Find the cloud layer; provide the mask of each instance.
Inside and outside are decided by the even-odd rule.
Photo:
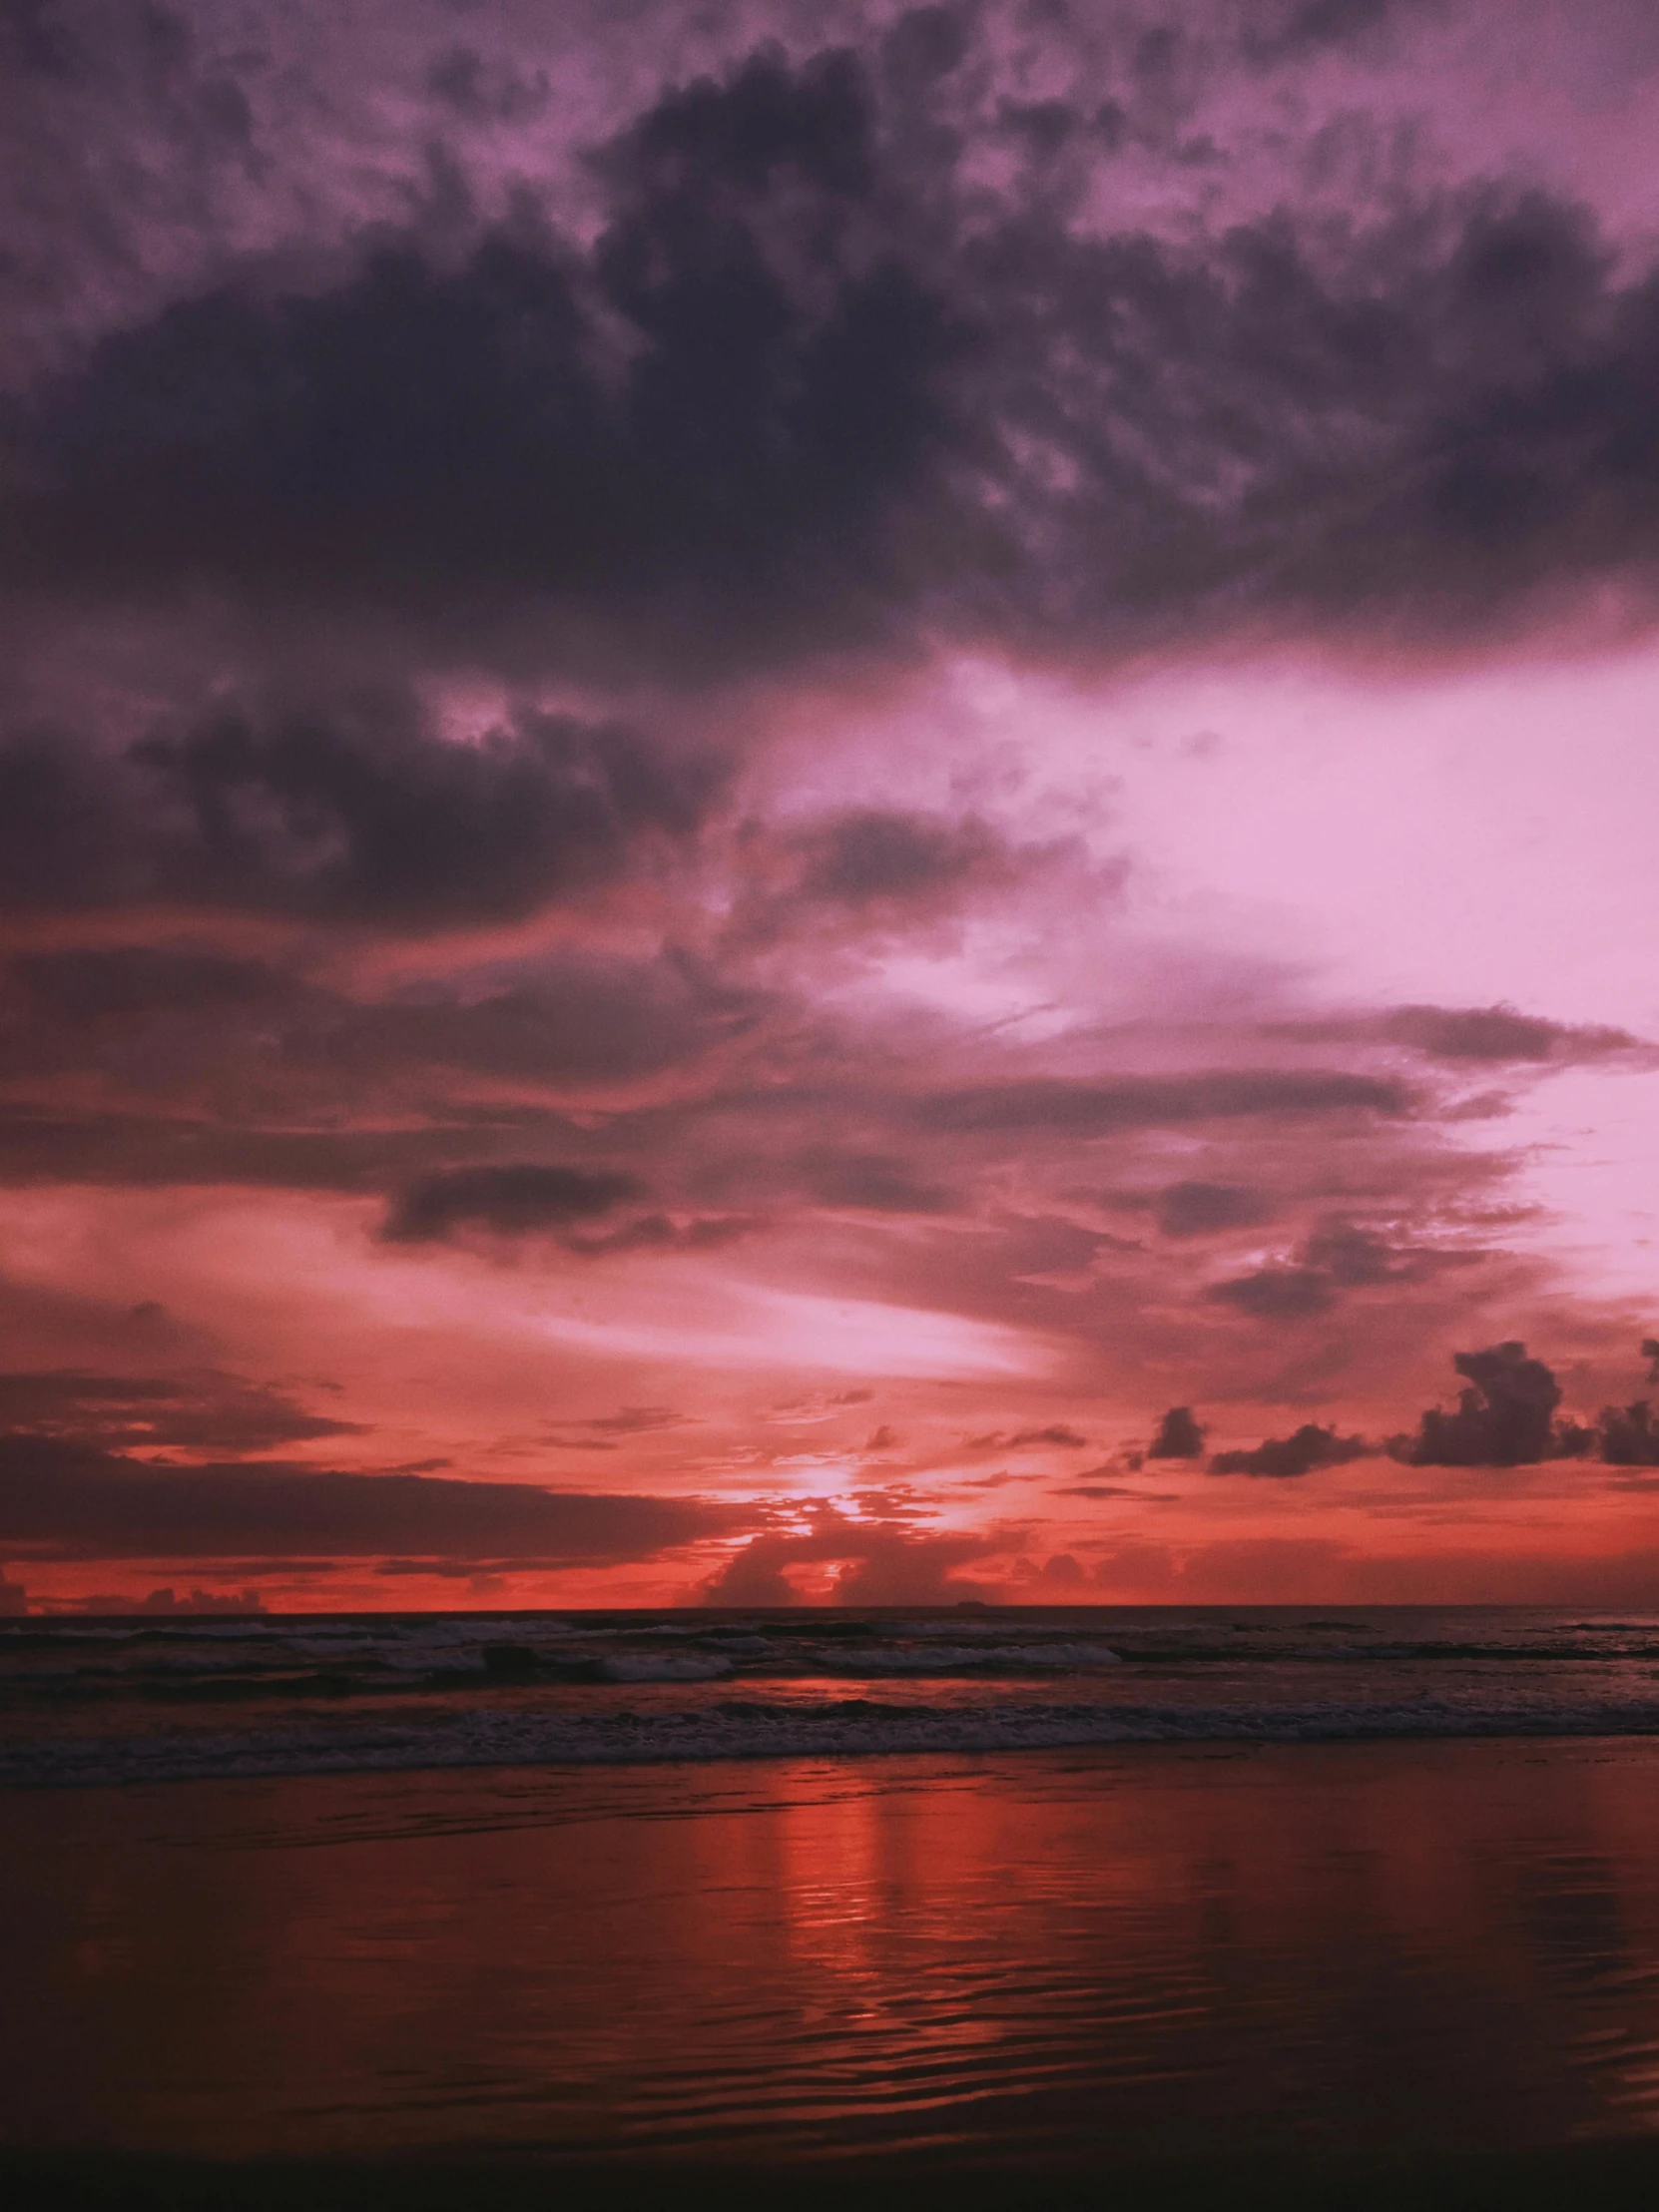
[[[253,9],[234,37],[212,9],[64,4],[0,12],[10,244],[0,280],[0,1305],[7,1543],[40,1560],[266,1561],[443,1579],[507,1560],[521,1590],[916,1603],[960,1590],[1086,1589],[1218,1546],[1304,1541],[1296,1512],[1349,1512],[1334,1558],[1403,1515],[1415,1544],[1557,1542],[1459,1484],[1492,1466],[1541,1485],[1571,1447],[1584,1542],[1618,1542],[1654,1449],[1627,1356],[1647,1320],[1578,1265],[1538,1170],[1582,1142],[1536,1134],[1557,1095],[1585,1129],[1652,1077],[1655,1005],[1526,976],[1467,985],[1453,955],[1503,935],[1501,891],[1605,947],[1648,942],[1637,770],[1583,767],[1581,733],[1519,730],[1495,687],[1553,656],[1643,650],[1654,616],[1659,278],[1640,206],[1657,82],[1628,12],[1294,1],[1047,12],[997,4],[537,11],[514,0]],[[1332,918],[1352,874],[1399,943],[1424,890],[1356,797],[1298,812],[1322,759],[1384,755],[1404,823],[1442,813],[1461,941],[1345,968]],[[1411,749],[1430,692],[1451,752],[1495,729],[1501,765],[1449,811]],[[1575,828],[1551,800],[1569,752],[1595,804]],[[1459,1406],[1408,1417],[1466,1344]],[[1603,875],[1630,888],[1618,929],[1581,913]],[[607,1471],[578,1493],[558,1478],[578,1450]]]

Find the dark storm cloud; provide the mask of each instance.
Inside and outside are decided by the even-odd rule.
[[[1410,1094],[1397,1082],[1345,1072],[1241,1070],[1168,1077],[1134,1077],[1104,1083],[1042,1077],[935,1094],[917,1108],[930,1125],[957,1132],[1015,1133],[1053,1131],[1057,1134],[1084,1137],[1185,1122],[1261,1115],[1314,1116],[1362,1111],[1399,1116],[1409,1112]]]
[[[50,1436],[0,1437],[0,1541],[39,1556],[67,1559],[263,1557],[310,1554],[354,1558],[397,1553],[593,1564],[639,1559],[728,1530],[737,1518],[730,1510],[687,1499],[555,1492],[532,1486],[404,1474],[367,1475],[259,1463],[159,1468]]]
[[[1008,339],[986,367],[985,407],[1062,465],[1068,490],[1056,499],[1010,474],[1010,497],[1049,556],[1051,619],[1154,613],[1175,603],[1249,603],[1308,621],[1344,620],[1440,630],[1479,629],[1498,607],[1552,578],[1644,561],[1655,543],[1646,486],[1659,450],[1652,397],[1659,291],[1650,278],[1619,291],[1585,216],[1537,195],[1514,201],[1488,190],[1368,239],[1358,253],[1370,281],[1316,257],[1282,216],[1238,227],[1197,258],[1134,235],[1059,245],[1035,220],[1013,221],[973,257]],[[1062,334],[1076,348],[1059,367]]]
[[[992,190],[948,113],[954,55],[972,23],[929,16],[892,34],[886,63],[838,49],[793,66],[769,52],[666,94],[594,156],[586,173],[602,204],[587,244],[524,207],[509,225],[479,225],[455,170],[449,237],[377,232],[344,271],[233,270],[100,341],[10,410],[0,570],[14,591],[144,598],[200,582],[259,602],[400,609],[484,635],[504,607],[535,604],[554,655],[596,624],[608,647],[710,670],[940,625],[1088,650],[1270,614],[1295,625],[1470,633],[1549,583],[1641,572],[1659,548],[1659,278],[1621,274],[1582,209],[1494,184],[1434,192],[1315,235],[1282,211],[1183,239],[1072,220],[1123,134],[1095,96],[1003,103],[990,135],[1024,149],[1017,179]],[[1355,39],[1382,19],[1361,0],[1314,0],[1268,33],[1285,55]],[[433,80],[450,113],[499,105],[511,88],[452,53]],[[1172,30],[1150,34],[1132,91],[1152,121],[1185,48]],[[1073,165],[1066,191],[1035,183],[1061,158]]]
[[[110,1447],[168,1447],[252,1451],[312,1438],[361,1432],[357,1424],[306,1412],[282,1391],[212,1370],[179,1377],[123,1377],[66,1369],[0,1374],[0,1430],[70,1437]]]
[[[1214,1453],[1210,1462],[1210,1473],[1286,1478],[1298,1477],[1319,1469],[1344,1464],[1379,1449],[1359,1435],[1343,1437],[1335,1429],[1306,1422],[1288,1438],[1270,1438],[1255,1447]]]
[[[384,692],[322,712],[257,714],[227,706],[177,733],[158,731],[109,760],[50,732],[20,733],[0,743],[0,901],[13,907],[71,908],[152,899],[271,909],[327,920],[427,926],[510,917],[619,873],[639,838],[684,835],[694,828],[718,778],[711,763],[679,761],[620,726],[531,713],[467,746],[446,741],[410,697]]]
[[[879,232],[868,87],[850,55],[827,54],[795,74],[769,57],[666,98],[604,155],[611,218],[587,256],[537,224],[483,238],[457,261],[441,262],[415,241],[383,244],[345,283],[295,294],[237,282],[174,303],[151,322],[106,337],[80,369],[40,394],[19,437],[34,491],[12,506],[8,569],[125,586],[139,572],[228,583],[258,595],[425,600],[526,591],[618,613],[665,589],[705,605],[742,593],[751,627],[835,617],[824,594],[869,600],[869,584],[892,567],[879,527],[899,495],[916,484],[946,425],[934,381],[959,345],[943,304]]]
[[[482,1229],[509,1236],[541,1232],[561,1233],[608,1215],[641,1193],[637,1178],[620,1170],[517,1163],[457,1169],[428,1176],[408,1187],[389,1214],[382,1233],[388,1241],[414,1243],[442,1241],[466,1229]]]

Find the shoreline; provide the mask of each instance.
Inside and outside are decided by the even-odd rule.
[[[277,1753],[263,1764],[256,1741],[239,1746],[236,1764],[200,1771],[163,1770],[108,1773],[0,1776],[0,1800],[98,1791],[452,1775],[537,1774],[601,1775],[618,1773],[768,1768],[803,1762],[852,1766],[901,1760],[1039,1759],[1046,1756],[1181,1753],[1222,1755],[1391,1747],[1564,1746],[1659,1743],[1659,1708],[1645,1704],[1621,1726],[1617,1709],[1584,1713],[1581,1725],[1563,1725],[1563,1716],[1518,1716],[1508,1727],[1488,1716],[1436,1716],[1436,1725],[1414,1727],[1384,1724],[1289,1721],[1277,1732],[1260,1720],[1232,1725],[1231,1713],[1205,1712],[1206,1726],[1183,1727],[1161,1716],[1158,1732],[1129,1725],[1028,1724],[1022,1741],[994,1727],[960,1727],[950,1742],[952,1715],[911,1720],[895,1741],[826,1741],[837,1720],[814,1716],[790,1741],[760,1745],[725,1742],[695,1751],[676,1744],[539,1751],[504,1756],[498,1744],[443,1757],[389,1755],[328,1758],[323,1751],[282,1764]],[[143,1757],[158,1741],[147,1736],[98,1742],[99,1751],[132,1743]]]

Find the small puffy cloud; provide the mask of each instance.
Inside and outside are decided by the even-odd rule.
[[[1175,1406],[1166,1411],[1146,1452],[1147,1458],[1191,1460],[1201,1457],[1204,1449],[1205,1431],[1195,1418],[1189,1406]]]
[[[1510,1340],[1480,1352],[1454,1355],[1453,1366],[1472,1385],[1459,1393],[1458,1410],[1448,1413],[1433,1407],[1422,1412],[1415,1437],[1404,1440],[1401,1456],[1419,1465],[1508,1466],[1535,1463],[1551,1456],[1555,1440],[1553,1416],[1563,1394],[1554,1375],[1542,1361],[1528,1357],[1523,1343]]]

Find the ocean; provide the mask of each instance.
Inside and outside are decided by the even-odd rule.
[[[863,1614],[447,1615],[10,1622],[0,1633],[0,2154],[116,2161],[111,2202],[161,2159],[244,2178],[259,2161],[475,2176],[431,2201],[484,2201],[526,2159],[602,2177],[584,2203],[662,2176],[664,2204],[700,2176],[1008,2176],[1008,2201],[1027,2201],[1033,2175],[1163,2172],[1198,2158],[1262,2174],[1277,2160],[1496,2159],[1659,2147],[1659,1620],[1555,1611],[979,1610]],[[256,2202],[240,2180],[206,2199],[156,2184],[155,2202]]]
[[[1141,1743],[1275,1743],[1377,1739],[1619,1736],[1659,1732],[1659,1615],[1483,1607],[1462,1609],[1063,1608],[766,1612],[342,1614],[272,1618],[22,1619],[0,1623],[0,1789],[480,1765],[601,1764],[1034,1749]]]

